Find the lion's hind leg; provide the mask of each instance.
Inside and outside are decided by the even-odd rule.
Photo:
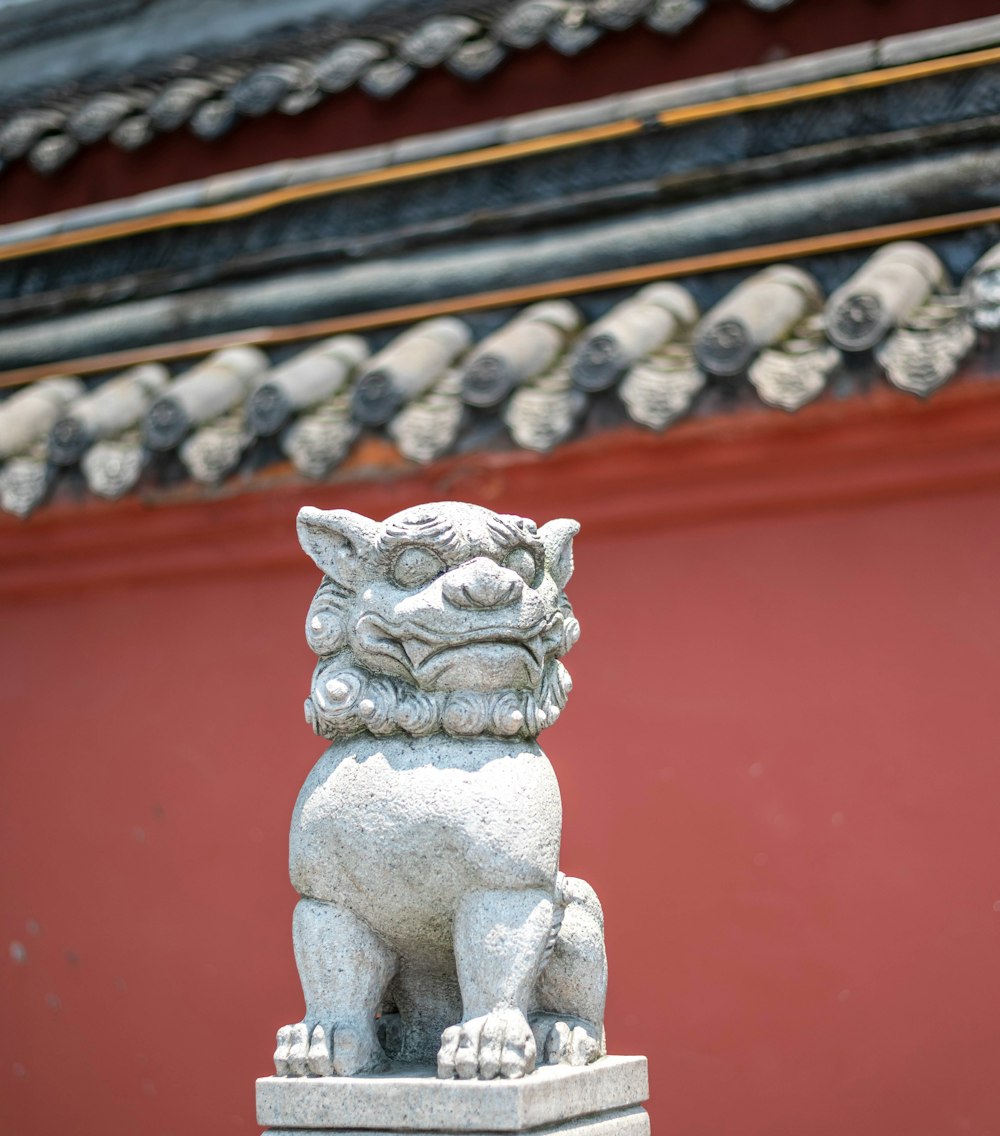
[[[306,1003],[305,1020],[278,1031],[275,1064],[277,1075],[347,1075],[376,1071],[386,1065],[386,1057],[376,1035],[376,1014],[398,963],[394,954],[368,926],[349,911],[335,904],[304,898],[296,906],[293,921],[294,950]]]
[[[539,977],[536,990],[538,1012],[533,1017],[532,1025],[538,1039],[538,1048],[546,1063],[588,1064],[605,1052],[603,1023],[607,986],[607,965],[604,941],[603,912],[595,892],[585,881],[560,875],[558,887],[564,912],[549,957]]]

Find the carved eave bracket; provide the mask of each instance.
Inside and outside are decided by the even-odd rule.
[[[689,343],[671,343],[631,368],[619,386],[618,393],[629,415],[634,421],[651,429],[660,431],[687,414],[706,384],[706,377],[697,364]]]
[[[451,370],[426,396],[409,404],[389,423],[388,432],[403,455],[413,461],[426,464],[447,453],[453,448],[468,418],[467,408],[461,397],[461,376],[459,370]]]
[[[81,460],[81,469],[89,489],[96,495],[109,500],[116,500],[124,496],[136,486],[149,459],[149,452],[143,444],[140,433],[138,429],[128,432],[117,438],[97,442],[88,449]]]
[[[822,315],[812,315],[795,328],[789,338],[761,352],[749,368],[748,378],[763,403],[792,413],[818,397],[843,365],[840,351],[828,343],[825,337]]]
[[[561,365],[533,385],[520,387],[511,397],[503,412],[503,418],[515,442],[524,448],[547,453],[572,435],[582,419],[588,404],[587,397],[572,385],[567,367]]]
[[[299,416],[282,433],[279,439],[280,448],[302,475],[313,479],[323,479],[346,457],[362,428],[351,415],[350,396],[347,392],[337,395],[312,412]]]
[[[194,480],[204,485],[216,485],[238,467],[244,453],[253,440],[253,435],[246,429],[244,413],[241,407],[193,432],[181,445],[178,452],[181,460]]]
[[[989,333],[1000,331],[1000,243],[991,249],[974,265],[965,278],[962,290],[963,304],[973,328]]]
[[[962,361],[976,345],[976,331],[968,321],[957,297],[939,297],[918,309],[876,349],[876,358],[891,383],[899,389],[921,397],[927,397],[949,380],[957,371]]]
[[[10,459],[0,469],[0,506],[5,511],[22,518],[34,511],[46,498],[54,479],[54,471],[43,456],[23,456]]]

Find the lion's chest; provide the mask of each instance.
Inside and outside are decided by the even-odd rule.
[[[557,783],[550,765],[537,746],[525,752],[493,739],[465,743],[446,738],[412,739],[366,737],[367,745],[354,739],[332,746],[309,776],[296,806],[291,833],[291,876],[302,894],[348,903],[374,923],[424,908],[437,917],[448,918],[458,898],[471,888],[551,887],[557,867],[561,812]]]

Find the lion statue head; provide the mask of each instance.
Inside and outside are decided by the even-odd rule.
[[[428,735],[440,731],[456,736],[534,737],[559,716],[572,684],[560,659],[579,638],[579,628],[563,590],[573,570],[572,541],[580,526],[574,520],[553,520],[539,528],[530,520],[463,503],[445,502],[405,509],[380,524],[350,511],[302,508],[297,519],[300,544],[325,575],[307,615],[306,638],[319,660],[305,707],[307,721],[318,734],[331,739],[365,730],[378,734]]]

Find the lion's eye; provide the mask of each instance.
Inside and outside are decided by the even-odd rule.
[[[419,587],[429,582],[446,569],[446,565],[438,555],[428,549],[419,547],[411,547],[402,551],[395,561],[392,568],[392,578],[397,585],[404,588]]]
[[[532,584],[537,574],[537,566],[534,558],[526,548],[515,548],[505,557],[504,566],[517,573],[528,584]]]

